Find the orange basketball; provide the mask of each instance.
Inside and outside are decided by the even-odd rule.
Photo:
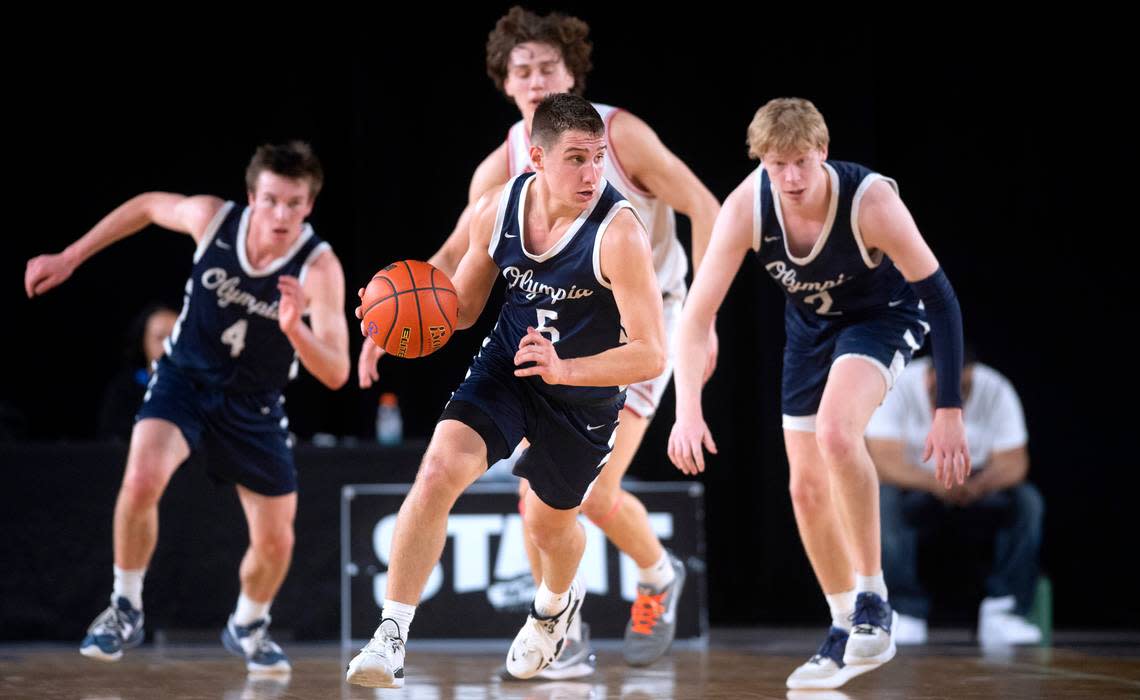
[[[458,300],[454,287],[446,275],[428,263],[414,260],[404,260],[388,265],[376,274],[366,287],[362,300],[363,319],[366,334],[380,347],[390,354],[398,357],[415,358],[429,355],[448,342],[455,330]]]

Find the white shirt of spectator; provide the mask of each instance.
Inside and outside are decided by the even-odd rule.
[[[971,392],[964,403],[963,413],[968,445],[974,470],[985,468],[992,452],[999,452],[1023,446],[1027,443],[1027,432],[1021,403],[1010,381],[992,368],[981,363],[974,363]],[[883,404],[874,413],[865,433],[867,438],[903,441],[908,462],[935,471],[935,461],[933,457],[923,465],[921,458],[933,418],[933,410],[926,383],[926,374],[931,358],[925,357],[914,361],[902,372]]]

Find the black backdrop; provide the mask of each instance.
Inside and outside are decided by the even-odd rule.
[[[830,123],[833,158],[860,161],[892,176],[958,291],[970,340],[1022,393],[1031,435],[1032,477],[1047,497],[1045,566],[1055,580],[1057,625],[1136,626],[1140,608],[1119,605],[1129,591],[1116,558],[1134,549],[1130,529],[1135,460],[1125,428],[1131,424],[1131,320],[1125,282],[1134,267],[1126,251],[1136,227],[1125,177],[1133,121],[1124,108],[1126,47],[1115,41],[1112,18],[1036,20],[1031,24],[962,17],[902,17],[910,25],[893,29],[873,18],[777,17],[724,8],[642,17],[635,6],[561,5],[590,22],[596,47],[586,95],[638,113],[721,199],[756,165],[745,157],[745,129],[755,109],[772,96],[799,95],[814,100]],[[7,324],[0,398],[24,415],[28,440],[90,438],[100,391],[117,366],[127,321],[151,298],[178,303],[193,249],[188,238],[151,229],[96,256],[61,289],[28,303],[19,285],[29,256],[62,248],[128,196],[154,189],[243,199],[243,168],[257,143],[295,137],[311,140],[327,167],[326,187],[310,220],[341,256],[352,291],[385,263],[401,258],[426,259],[450,230],[465,200],[469,174],[518,116],[483,73],[484,37],[507,4],[480,9],[407,8],[379,18],[321,18],[279,9],[274,22],[241,23],[215,16],[129,29],[110,18],[70,29],[28,21],[28,46],[7,48],[7,220],[0,300]],[[746,264],[720,313],[721,365],[707,390],[706,413],[722,452],[705,474],[713,624],[806,621],[825,613],[791,519],[778,407],[782,295]],[[408,434],[424,437],[494,316],[489,310],[479,326],[425,361],[383,361],[380,387],[327,392],[305,375],[290,388],[288,406],[296,432],[368,436],[379,390],[398,393]],[[649,480],[678,479],[662,450],[673,417],[671,390],[631,472]]]

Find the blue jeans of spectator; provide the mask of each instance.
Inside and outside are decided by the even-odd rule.
[[[919,580],[918,557],[920,543],[925,537],[946,527],[963,528],[986,528],[994,534],[994,558],[984,586],[987,597],[1016,596],[1016,614],[1026,616],[1032,604],[1039,568],[1039,555],[1044,511],[1044,503],[1039,491],[1030,483],[1023,483],[1008,489],[991,493],[964,507],[949,505],[928,492],[902,489],[882,483],[880,494],[883,569],[891,604],[899,613],[925,619],[929,617],[931,599]]]

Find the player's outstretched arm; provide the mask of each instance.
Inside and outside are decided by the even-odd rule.
[[[84,235],[59,253],[40,255],[28,261],[25,273],[25,291],[29,298],[42,294],[64,282],[86,260],[102,249],[152,224],[191,235],[197,243],[223,204],[221,199],[210,196],[189,196],[160,192],[150,192],[136,196],[113,210]]]
[[[669,439],[668,450],[671,461],[684,473],[694,475],[704,470],[704,449],[716,453],[715,443],[703,417],[701,396],[712,321],[752,242],[752,221],[753,174],[744,180],[727,198],[715,222],[708,250],[695,276],[693,286],[686,301],[678,330],[674,362],[674,382],[676,394],[676,420]]]
[[[963,350],[961,313],[954,291],[930,248],[921,235],[909,211],[896,192],[887,182],[879,181],[868,187],[857,219],[867,249],[879,249],[889,257],[923,300],[931,330],[931,342],[938,386],[938,393],[932,427],[926,443],[923,461],[935,456],[936,477],[948,489],[955,483],[963,484],[972,469],[961,409],[960,388]]]
[[[708,246],[713,225],[720,209],[717,199],[683,161],[668,149],[649,125],[631,113],[620,111],[614,116],[610,125],[610,138],[616,152],[606,157],[615,157],[620,153],[620,164],[623,170],[655,196],[690,219],[692,235],[692,259],[694,271],[698,269]]]
[[[469,199],[454,228],[439,249],[426,261],[446,274],[450,280],[455,277],[459,263],[467,250],[470,239],[470,221],[476,205],[482,195],[509,180],[507,150],[505,142],[486,157],[474,173],[469,189]],[[357,364],[358,383],[361,388],[369,388],[379,378],[378,361],[386,353],[374,343],[363,343]]]
[[[619,111],[612,119],[609,130],[615,152],[607,157],[619,158],[619,165],[630,177],[672,208],[690,219],[692,268],[695,275],[707,250],[713,226],[721,207],[716,198],[684,162],[668,149],[649,125],[629,112]],[[718,352],[718,342],[714,316],[711,322],[703,380],[707,381],[716,367]]]

